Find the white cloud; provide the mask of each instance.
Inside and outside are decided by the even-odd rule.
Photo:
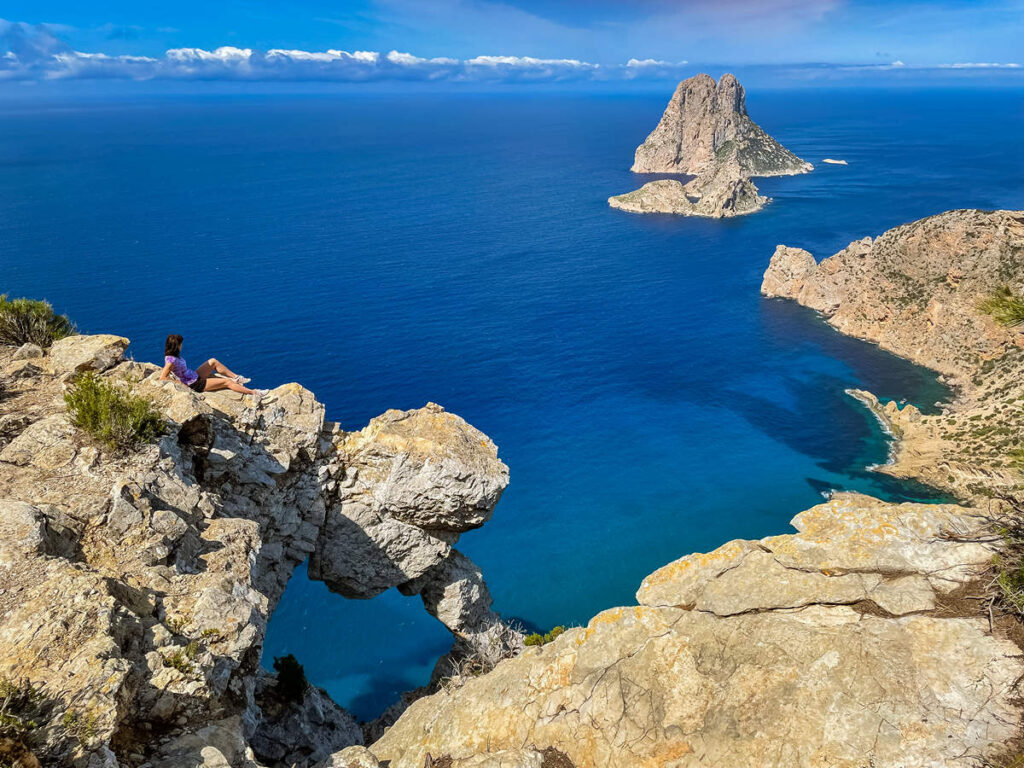
[[[642,78],[657,79],[667,79],[682,77],[682,68],[688,65],[686,61],[673,62],[649,58],[644,59],[630,58],[625,65],[623,76],[630,80]]]
[[[1018,69],[1022,67],[1022,64],[1012,62],[1006,63],[974,62],[961,62],[942,66],[943,68],[958,69]]]
[[[628,66],[601,69],[600,65],[576,59],[553,59],[499,55],[483,55],[464,60],[447,57],[426,58],[395,50],[384,54],[368,51],[270,49],[265,51],[229,46],[208,50],[200,48],[178,48],[167,50],[162,57],[153,57],[84,53],[70,49],[45,30],[16,24],[0,29],[0,50],[8,49],[0,58],[0,79],[43,80],[82,78],[279,81],[321,81],[354,82],[392,80],[496,81],[500,82],[605,79],[632,68]]]

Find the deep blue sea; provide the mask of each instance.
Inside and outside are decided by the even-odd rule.
[[[610,209],[604,201],[645,181],[628,172],[634,148],[656,124],[669,94],[658,95],[466,95],[166,98],[132,102],[6,103],[0,117],[0,292],[47,298],[87,331],[129,334],[136,359],[160,360],[165,334],[183,333],[187,359],[217,356],[264,388],[296,379],[314,391],[344,428],[357,429],[383,410],[438,402],[492,436],[511,471],[511,483],[491,523],[464,536],[459,546],[482,566],[499,611],[532,627],[582,623],[601,609],[630,602],[642,576],[674,558],[737,538],[785,532],[792,515],[820,501],[829,488],[852,488],[894,499],[927,495],[865,471],[888,455],[884,434],[844,389],[854,386],[928,406],[947,395],[931,375],[866,344],[838,336],[811,311],[759,297],[760,278],[777,243],[805,247],[820,257],[895,225],[955,207],[1024,208],[1024,99],[1021,92],[808,90],[748,94],[753,119],[817,168],[811,175],[757,181],[774,200],[763,212],[731,221],[633,215]],[[414,599],[390,593],[370,601],[348,601],[309,581],[299,570],[270,625],[265,657],[294,652],[311,678],[362,717],[374,716],[403,690],[422,684],[451,639]],[[823,157],[847,159],[847,168],[820,164]]]

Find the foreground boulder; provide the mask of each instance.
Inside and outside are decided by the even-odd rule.
[[[515,765],[530,765],[529,755],[557,754],[565,766],[774,766],[789,768],[829,765],[919,766],[952,764],[964,754],[989,755],[1016,734],[1023,720],[1015,704],[1016,682],[1024,671],[1019,647],[991,635],[984,618],[958,612],[946,597],[984,571],[992,556],[988,547],[976,542],[982,523],[972,511],[952,505],[888,504],[856,494],[842,494],[793,520],[800,533],[751,542],[735,541],[710,554],[689,556],[650,575],[638,592],[639,605],[606,611],[547,645],[500,664],[493,673],[415,703],[371,750],[392,768],[420,768],[427,758],[451,758],[451,766],[504,765],[503,756],[517,755]]]
[[[74,335],[55,341],[49,351],[48,361],[55,372],[59,374],[69,374],[87,372],[102,372],[120,362],[129,343],[128,338],[107,334],[99,335]]]

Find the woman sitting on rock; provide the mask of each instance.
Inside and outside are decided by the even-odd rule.
[[[165,364],[161,372],[160,380],[168,380],[172,375],[195,392],[209,392],[226,389],[245,394],[265,394],[265,390],[254,390],[243,386],[251,380],[234,373],[214,358],[210,358],[194,371],[188,368],[186,362],[181,356],[183,337],[178,334],[172,334],[167,337],[165,344]]]

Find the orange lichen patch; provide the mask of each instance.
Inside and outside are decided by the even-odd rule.
[[[550,691],[569,686],[571,682],[571,674],[575,666],[576,658],[576,653],[571,651],[557,656],[552,663],[547,665],[531,676],[531,684],[540,691]]]
[[[660,586],[675,580],[684,572],[692,566],[693,562],[690,557],[686,557],[666,565],[649,575],[643,580],[641,588],[656,586]]]
[[[672,761],[677,760],[692,752],[693,748],[688,742],[682,741],[673,741],[657,745],[660,747],[657,752],[647,757],[641,759],[640,765],[646,768],[664,768],[672,764]]]
[[[709,553],[698,553],[692,554],[671,563],[659,569],[644,579],[642,588],[658,586],[673,582],[691,567],[704,568],[715,568],[720,567],[742,556],[747,551],[746,542],[737,540],[729,542]]]

